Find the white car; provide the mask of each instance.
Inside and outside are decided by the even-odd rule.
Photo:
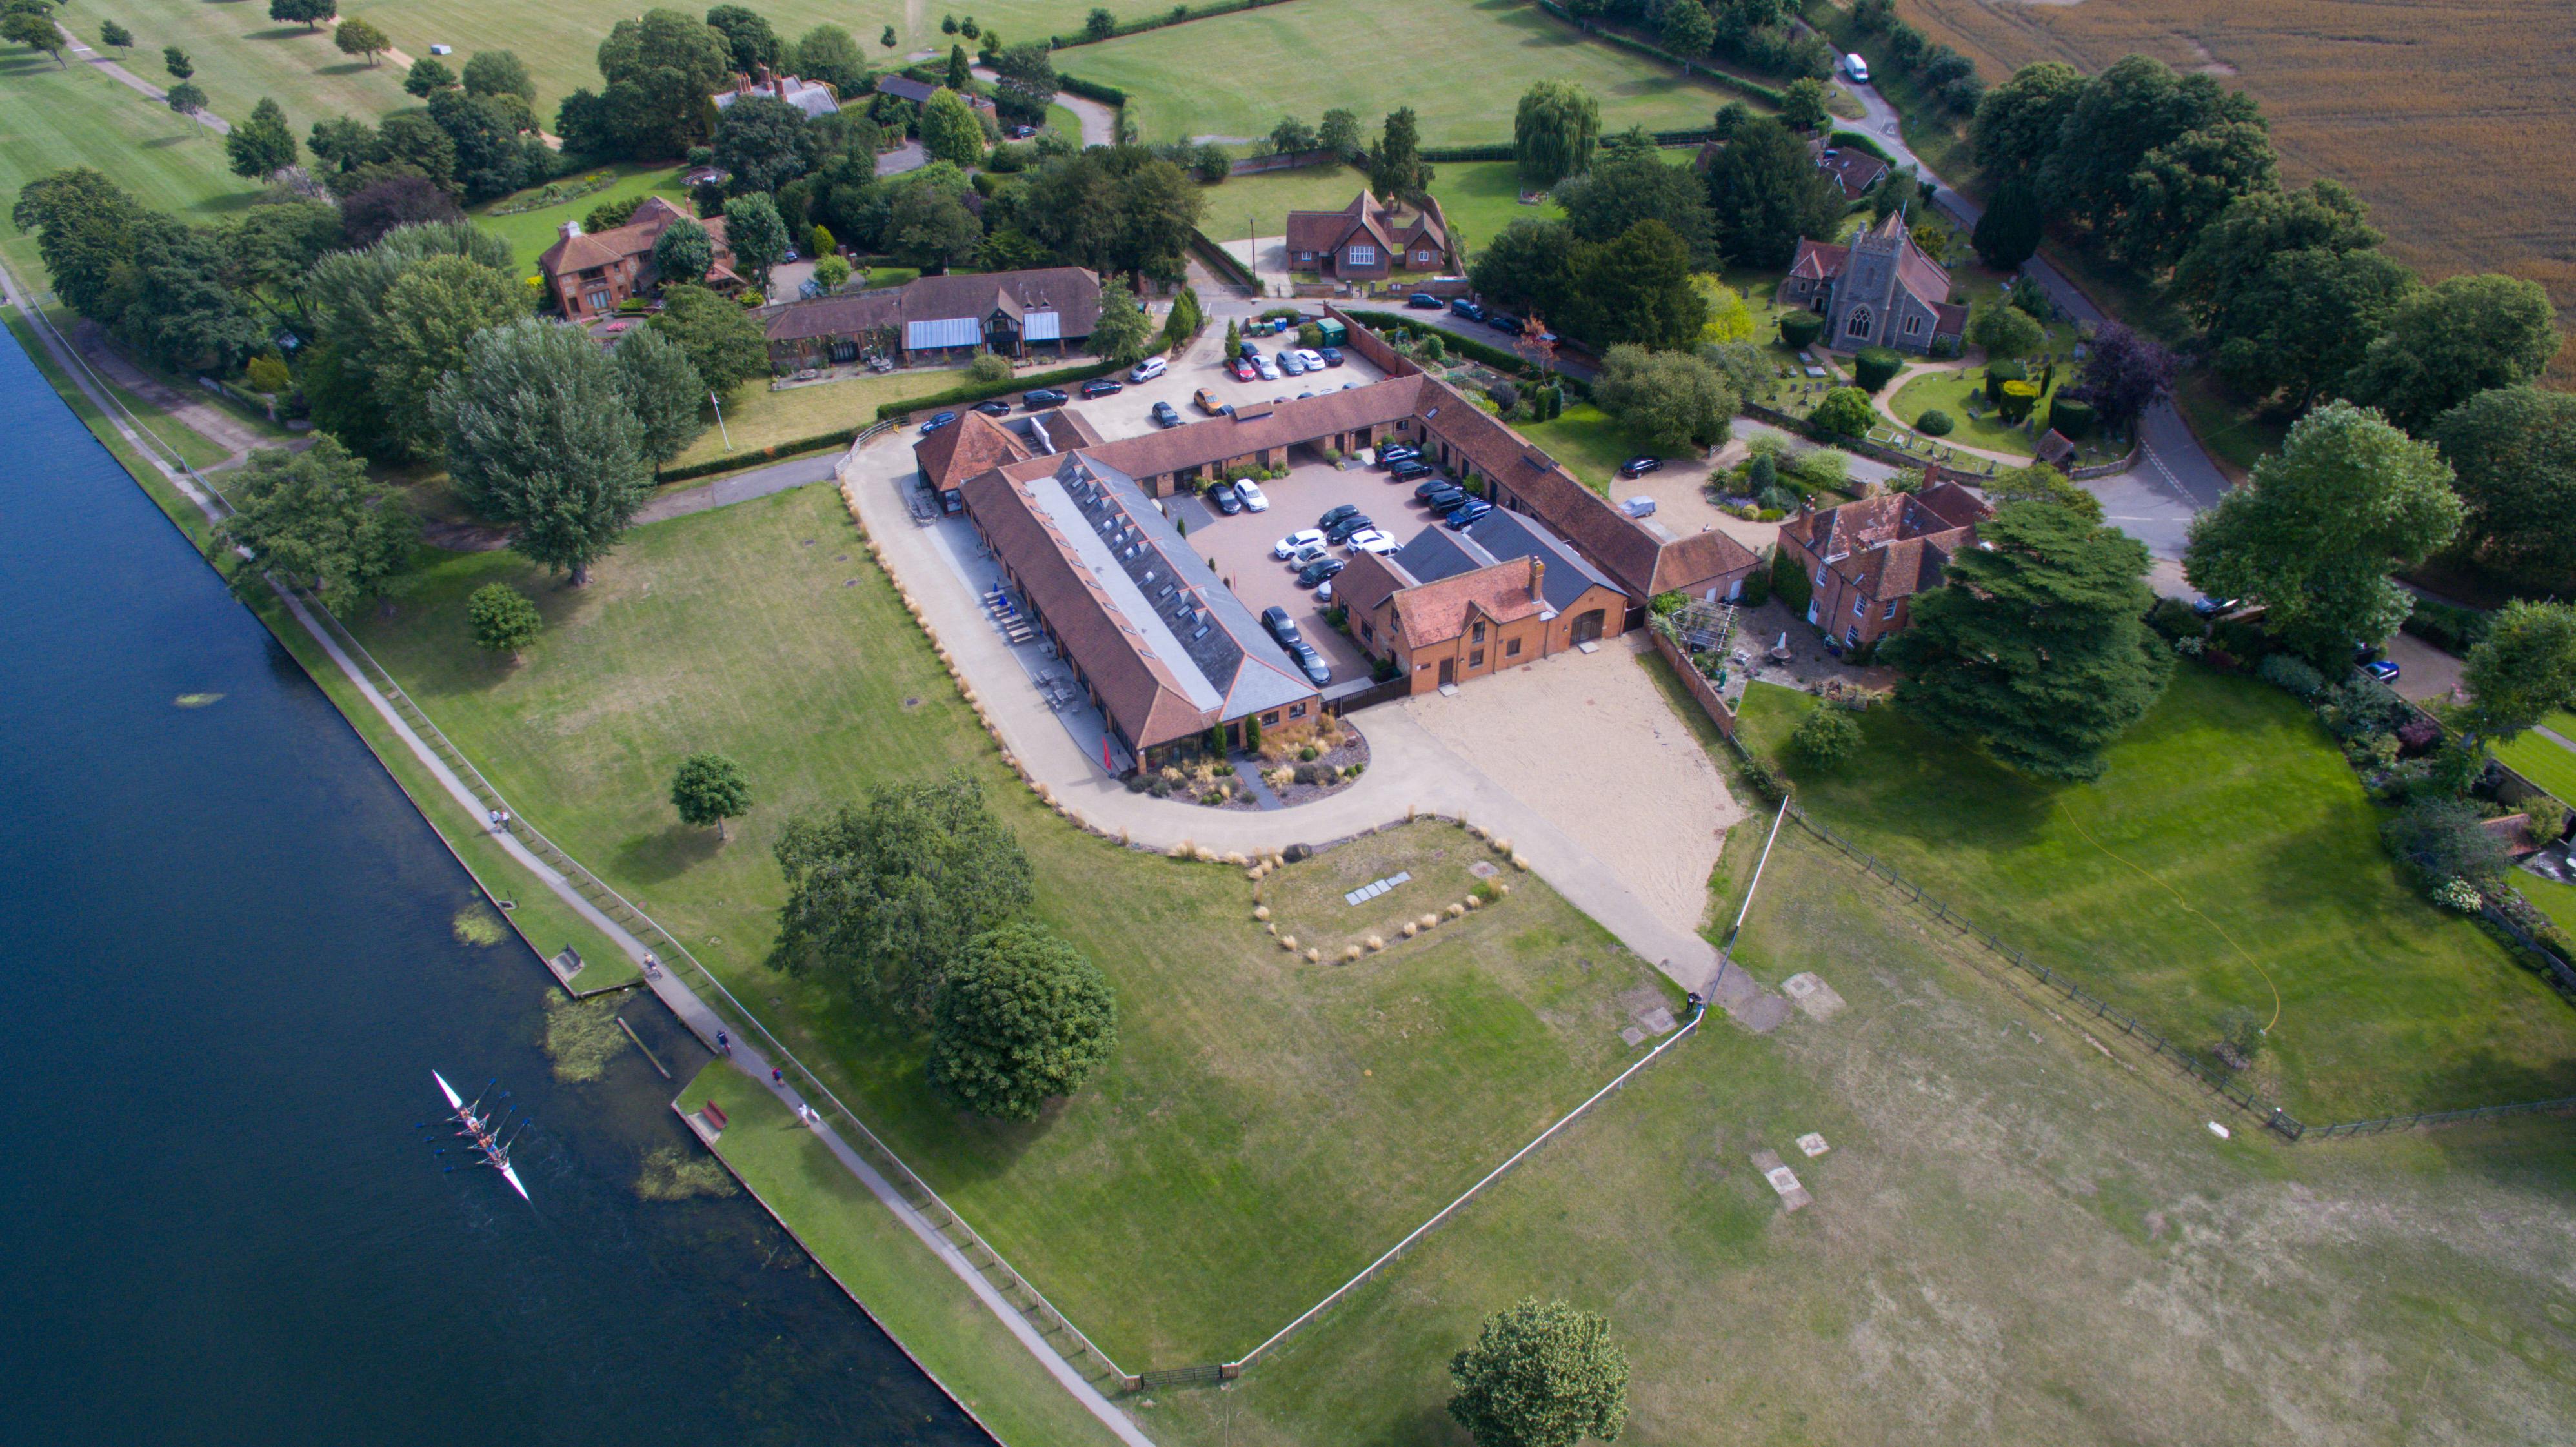
[[[1305,548],[1312,546],[1320,547],[1326,541],[1323,532],[1317,529],[1306,529],[1288,535],[1275,544],[1273,554],[1274,558],[1284,560],[1290,558]]]
[[[1843,57],[1843,67],[1849,80],[1856,84],[1868,84],[1871,77],[1865,60],[1858,53],[1849,53]]]
[[[1260,355],[1251,359],[1254,366],[1261,379],[1267,381],[1279,381],[1280,373],[1275,362],[1268,355]]]
[[[1234,486],[1245,507],[1253,513],[1265,512],[1269,506],[1267,497],[1252,479],[1237,479]]]
[[[1349,552],[1354,555],[1364,552],[1382,554],[1392,553],[1399,548],[1397,542],[1379,529],[1369,528],[1354,534],[1347,539],[1346,546]]]
[[[1296,354],[1309,372],[1321,372],[1326,369],[1326,365],[1319,352],[1311,349],[1300,349]]]
[[[1168,368],[1168,362],[1162,357],[1151,357],[1137,365],[1128,373],[1128,380],[1132,383],[1142,383],[1164,375]]]

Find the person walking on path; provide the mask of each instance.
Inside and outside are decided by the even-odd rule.
[[[784,1084],[783,1073],[780,1067],[773,1065],[772,1070],[773,1082],[775,1086],[783,1089]]]
[[[720,1053],[728,1057],[732,1054],[729,1040],[725,1031],[719,1029],[715,1036],[717,1047]]]

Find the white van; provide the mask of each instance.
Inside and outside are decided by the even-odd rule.
[[[1848,53],[1843,58],[1843,68],[1848,79],[1855,84],[1868,84],[1870,79],[1868,68],[1862,57],[1856,53]]]
[[[1127,379],[1132,383],[1141,383],[1162,376],[1168,369],[1167,361],[1161,357],[1151,357],[1132,368]]]

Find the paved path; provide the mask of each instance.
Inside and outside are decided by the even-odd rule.
[[[1093,827],[1163,851],[1191,843],[1217,852],[1264,853],[1344,838],[1422,813],[1469,820],[1505,838],[1547,883],[1686,989],[1706,991],[1718,973],[1718,952],[1697,934],[1667,924],[1621,877],[1541,812],[1429,733],[1402,704],[1372,708],[1354,720],[1371,744],[1371,767],[1357,782],[1323,799],[1285,810],[1211,810],[1129,792],[1087,752],[1033,688],[1007,642],[984,616],[971,588],[944,557],[938,530],[916,526],[901,491],[913,468],[905,434],[889,433],[844,457],[840,479],[886,562],[973,686],[1010,751],[1062,804]],[[1786,1016],[1781,999],[1732,971],[1715,1001],[1752,1029],[1767,1030]],[[1637,666],[1624,658],[1578,658],[1571,666]],[[1603,647],[1630,647],[1640,640],[1614,640]]]
[[[838,1159],[960,1278],[1071,1394],[1129,1447],[1154,1447],[1128,1416],[1099,1393],[985,1278],[980,1271],[824,1121],[813,1127]],[[279,591],[283,605],[439,785],[471,817],[486,814],[487,806],[416,732],[295,597]],[[41,340],[62,368],[139,454],[151,460],[212,521],[227,510],[185,467],[162,460],[159,447],[138,433],[109,394],[93,383],[47,321],[22,303]],[[535,855],[514,833],[500,833],[495,841],[523,868],[639,964],[649,952],[635,935],[606,915],[560,873]],[[657,970],[646,984],[711,1050],[723,1020],[669,969]],[[731,1055],[735,1065],[758,1080],[768,1075],[771,1062],[748,1042],[735,1042]],[[770,1088],[792,1108],[803,1103],[801,1094],[773,1081]],[[15,278],[0,265],[0,281],[14,300],[25,297]]]
[[[211,399],[168,384],[127,359],[96,324],[82,318],[73,324],[70,339],[95,370],[122,388],[167,413],[185,427],[232,451],[235,461],[252,448],[280,448],[299,451],[312,445],[312,435],[282,439],[264,432]]]
[[[733,474],[712,482],[665,493],[639,509],[634,522],[639,525],[663,521],[766,496],[833,477],[840,453],[825,450]]]
[[[57,28],[68,40],[71,53],[96,69],[158,103],[166,103],[167,92],[131,72],[117,62],[108,59],[84,42],[67,27],[57,22]],[[228,122],[210,111],[194,112],[193,120],[220,135],[228,135],[231,129]]]

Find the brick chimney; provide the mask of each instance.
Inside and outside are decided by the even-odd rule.
[[[1530,565],[1529,598],[1534,603],[1544,603],[1543,580],[1546,568],[1544,561],[1534,556],[1529,559]]]

